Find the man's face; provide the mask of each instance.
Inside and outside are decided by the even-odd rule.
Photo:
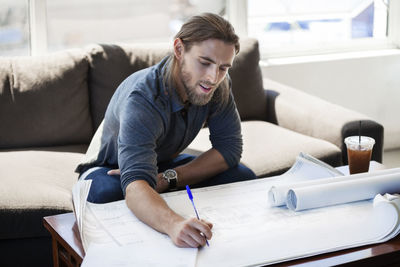
[[[205,41],[194,44],[188,52],[185,48],[180,61],[179,59],[179,78],[178,85],[182,99],[186,100],[195,105],[205,105],[210,101],[215,91],[226,76],[228,70],[231,66],[235,55],[235,48],[233,44],[227,44],[220,40],[210,39]]]

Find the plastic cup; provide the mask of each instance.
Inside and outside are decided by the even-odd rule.
[[[368,172],[371,158],[372,151],[375,141],[372,137],[361,136],[361,140],[358,136],[351,136],[344,139],[344,141],[347,147],[347,151],[349,167],[350,174],[362,173],[363,172]]]

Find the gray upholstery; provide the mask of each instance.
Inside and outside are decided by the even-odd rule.
[[[232,88],[238,110],[242,120],[251,120],[249,119],[265,120],[267,107],[263,89],[263,82],[261,72],[259,65],[260,56],[258,46],[258,42],[254,39],[248,39],[241,42],[241,50],[235,59],[232,67],[229,71],[232,81]]]
[[[94,45],[88,48],[90,53],[90,68],[88,77],[89,83],[92,116],[94,129],[97,129],[103,119],[109,101],[120,83],[131,74],[141,69],[144,69],[157,63],[169,53],[168,46],[156,47],[150,47],[147,45],[105,45]]]
[[[89,98],[87,84],[88,63],[84,53],[79,50],[56,53],[41,57],[20,57],[0,60],[1,71],[0,82],[3,86],[0,90],[0,122],[2,130],[0,132],[0,148],[63,145],[67,144],[86,143],[90,141],[92,133],[91,118],[89,111]]]
[[[4,97],[10,98],[11,96],[10,86],[9,81],[10,61],[10,59],[6,58],[1,58],[0,56],[0,94],[1,98],[0,99]]]

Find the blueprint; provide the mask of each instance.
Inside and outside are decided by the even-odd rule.
[[[144,264],[145,255],[152,255],[152,261],[147,263],[149,267],[168,262],[172,266],[253,266],[270,264],[363,245],[384,242],[397,235],[399,231],[399,222],[400,198],[396,195],[378,195],[373,199],[319,208],[305,210],[298,212],[289,209],[285,206],[271,207],[268,202],[268,193],[272,186],[280,182],[281,176],[265,178],[249,181],[196,189],[191,189],[201,218],[213,223],[213,238],[209,240],[210,246],[197,249],[187,249],[177,248],[167,236],[152,229],[136,218],[123,201],[119,201],[106,204],[95,204],[87,203],[85,208],[90,220],[82,220],[83,229],[92,229],[83,234],[88,243],[83,266],[108,266],[98,264],[102,262],[109,265],[127,266],[135,264]],[[195,217],[190,201],[185,191],[177,191],[161,195],[171,208],[184,217]],[[161,249],[167,253],[154,253]],[[85,228],[85,223],[93,225]]]

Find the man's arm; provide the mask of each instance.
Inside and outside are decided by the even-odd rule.
[[[203,153],[192,161],[184,165],[179,166],[174,169],[178,175],[178,187],[184,187],[185,185],[189,185],[198,183],[216,175],[228,169],[228,166],[222,155],[215,149],[213,148]],[[163,178],[161,172],[157,176],[157,180],[156,191],[160,193],[165,192],[168,188],[168,183]],[[116,169],[108,171],[108,175],[120,175],[120,169]]]
[[[178,187],[183,187],[188,184],[196,184],[207,179],[216,175],[228,169],[228,166],[225,160],[219,151],[213,148],[203,153],[192,161],[184,165],[179,166],[175,168],[178,176]]]
[[[211,239],[212,235],[211,229],[213,224],[203,220],[198,220],[195,218],[185,219],[170,209],[162,197],[144,180],[136,180],[128,185],[126,189],[126,202],[129,209],[142,221],[158,231],[169,235],[174,244],[180,247],[196,247],[205,245],[205,238]],[[195,184],[226,170],[228,166],[220,153],[214,149],[210,149],[192,161],[175,169],[178,174],[178,186],[183,187],[188,184]],[[156,190],[161,193],[168,189],[168,183],[162,178],[162,174],[158,174]]]
[[[215,106],[212,110],[208,120],[208,126],[210,133],[210,139],[213,149],[217,150],[224,159],[229,169],[230,168],[236,165],[240,162],[242,151],[243,143],[241,131],[241,124],[239,115],[234,101],[232,92],[230,92],[228,101],[221,107]]]
[[[234,102],[232,92],[230,92],[228,101],[224,107],[213,112],[208,121],[208,125],[210,130],[210,138],[213,148],[203,153],[192,161],[184,165],[175,168],[178,178],[178,187],[183,187],[188,184],[196,184],[214,176],[222,172],[239,163],[242,151],[242,146],[243,144],[241,132],[240,118]],[[156,191],[163,192],[169,188],[165,181],[163,181],[161,174],[158,174]]]
[[[212,224],[203,220],[198,220],[195,218],[185,219],[170,209],[162,197],[144,180],[135,180],[128,185],[126,189],[126,202],[129,209],[142,221],[151,227],[160,232],[168,234],[176,246],[183,247],[193,247],[204,246],[206,241],[204,238],[211,239],[212,235],[211,228],[212,228]]]
[[[134,213],[137,218],[156,230],[169,235],[174,244],[181,247],[197,247],[205,244],[205,240],[211,238],[212,234],[211,232],[212,224],[195,218],[188,219],[184,219],[169,208],[167,204],[157,192],[153,188],[158,182],[156,161],[157,161],[156,146],[156,140],[162,135],[163,123],[162,117],[159,114],[157,106],[150,104],[146,97],[139,93],[131,93],[120,107],[120,127],[118,135],[118,164],[121,170],[121,185],[125,194],[125,198],[128,208]]]

